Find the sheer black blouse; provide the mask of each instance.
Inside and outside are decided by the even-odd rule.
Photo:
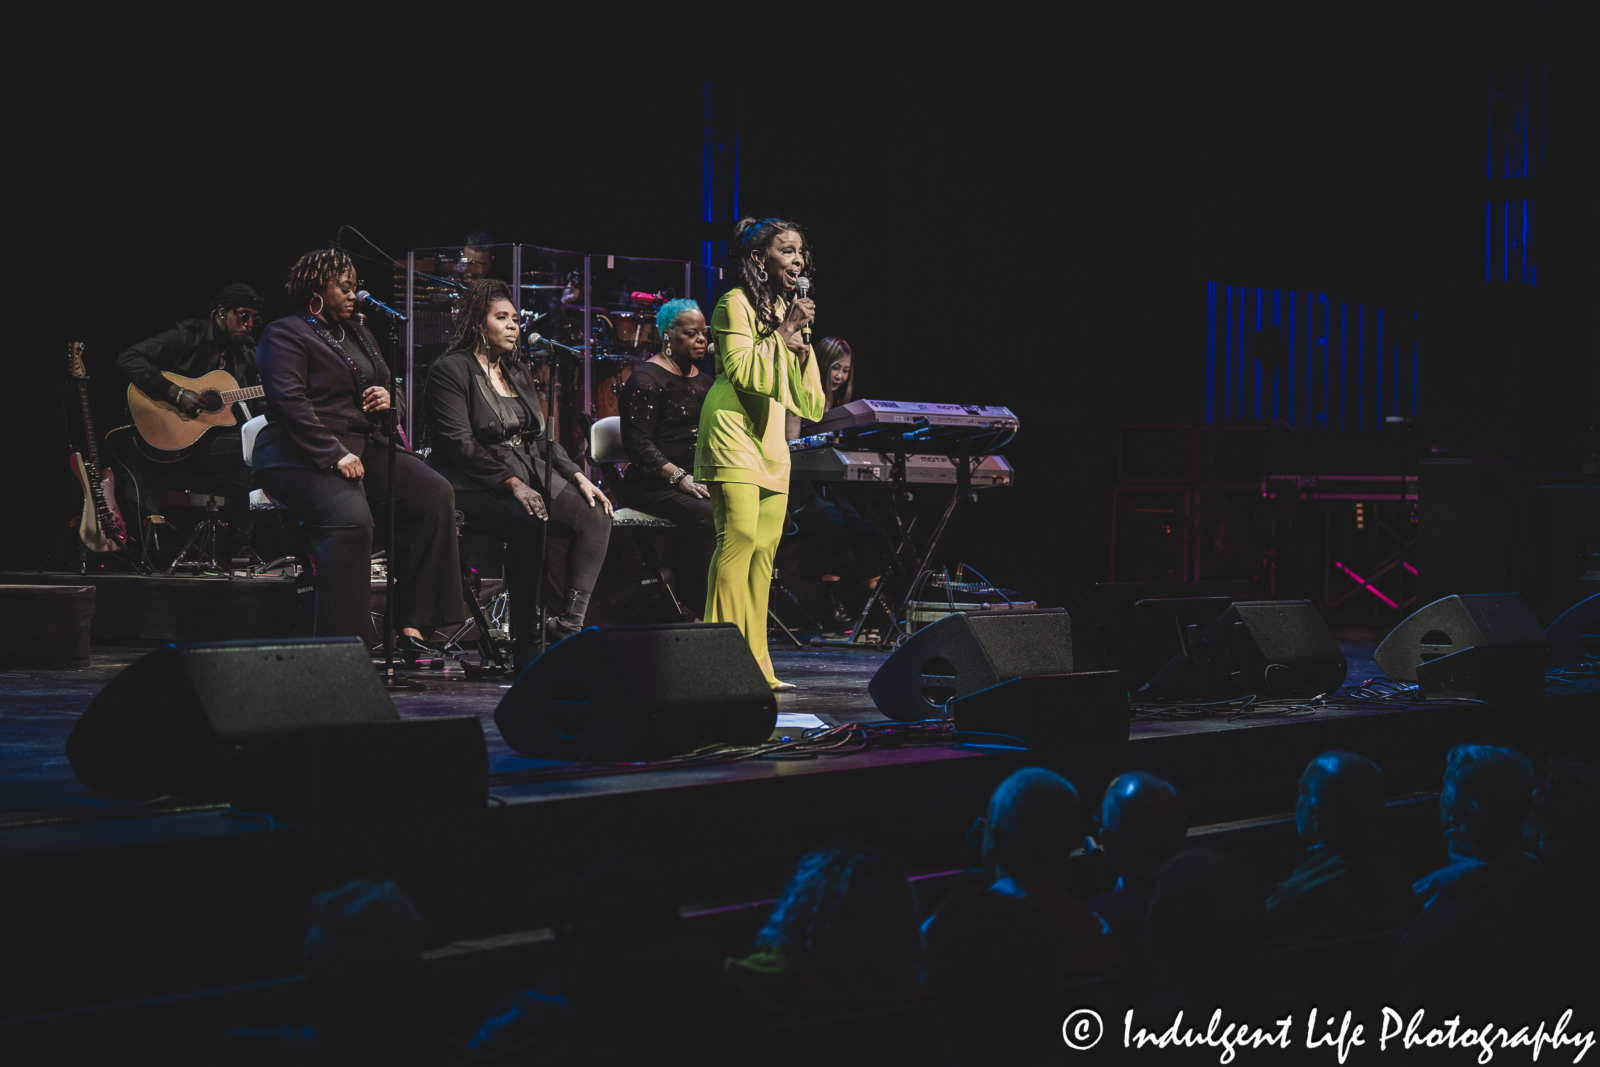
[[[657,474],[668,462],[692,472],[702,405],[714,379],[698,369],[693,377],[676,375],[656,364],[646,362],[639,365],[622,388],[618,398],[622,437],[630,462],[624,481],[628,485],[666,484]]]

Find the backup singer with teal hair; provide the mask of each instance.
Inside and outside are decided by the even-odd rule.
[[[813,301],[794,292],[811,255],[799,226],[778,218],[742,219],[735,229],[728,262],[738,283],[718,301],[710,324],[716,340],[715,380],[703,407],[695,463],[695,479],[709,484],[717,544],[709,575],[705,622],[728,621],[740,626],[757,661],[773,690],[794,689],[776,678],[767,648],[768,597],[774,556],[785,525],[790,458],[785,430],[787,412],[815,421],[823,414],[825,397],[816,360],[801,333],[814,317]]]
[[[715,540],[710,492],[693,478],[694,457],[703,402],[713,380],[695,365],[706,353],[708,335],[705,319],[696,301],[678,298],[660,307],[656,320],[663,349],[635,369],[618,396],[623,442],[630,461],[619,494],[625,505],[668,519],[686,533],[687,564],[680,567],[683,602],[698,609],[704,601],[705,584]]]

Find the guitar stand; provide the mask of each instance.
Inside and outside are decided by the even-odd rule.
[[[89,550],[77,533],[76,518],[69,520],[69,527],[62,532],[42,557],[35,568],[35,573],[43,574],[64,547],[75,548],[77,561],[77,572],[81,575],[86,575]]]

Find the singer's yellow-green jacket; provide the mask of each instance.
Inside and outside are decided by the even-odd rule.
[[[752,483],[774,492],[787,493],[791,458],[785,431],[785,410],[814,421],[823,415],[825,399],[818,363],[808,347],[805,368],[777,334],[761,326],[755,310],[743,290],[736,288],[720,297],[709,323],[716,347],[713,384],[702,406],[694,471],[695,481]],[[787,312],[787,302],[780,301],[776,311],[781,319]]]

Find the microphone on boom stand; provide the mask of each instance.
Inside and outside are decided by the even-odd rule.
[[[385,314],[400,322],[407,321],[406,316],[378,300],[365,290],[361,290],[356,293],[357,301]]]

